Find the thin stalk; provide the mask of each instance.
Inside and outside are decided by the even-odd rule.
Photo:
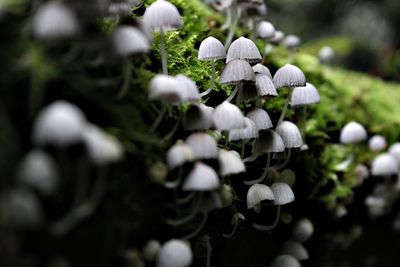
[[[169,141],[167,140],[171,139],[178,129],[183,117],[183,113],[180,109],[179,114],[179,116],[175,124],[169,133],[165,135],[165,136],[162,140],[162,142]]]
[[[265,166],[263,174],[257,179],[256,180],[244,181],[242,182],[246,185],[252,185],[263,182],[268,173],[268,170],[270,165],[271,157],[271,153],[267,153],[267,159],[266,166]]]
[[[212,90],[214,88],[216,77],[215,60],[213,60],[211,61],[212,71],[212,81],[211,79],[210,87],[205,91],[201,93],[200,92],[200,97],[203,97],[209,94]]]
[[[257,154],[253,154],[253,155],[244,159],[243,158],[243,162],[253,162],[261,155]]]
[[[231,26],[230,31],[226,40],[225,45],[225,49],[227,50],[232,42],[233,38],[235,33],[241,16],[242,10],[241,8],[237,6],[236,2],[236,0],[234,5],[236,9],[236,12],[234,12],[233,17],[233,22]]]
[[[241,155],[240,153],[242,159],[243,158],[244,158],[246,144],[247,144],[249,140],[242,140],[241,149]]]
[[[182,198],[178,198],[177,197],[176,202],[181,205],[188,203],[191,199],[192,200],[196,194],[196,192],[192,191],[194,192],[191,192],[186,196]]]
[[[211,265],[211,250],[212,250],[211,246],[210,237],[207,235],[205,235],[204,240],[205,238],[206,246],[206,267],[210,267]]]
[[[207,221],[208,217],[208,213],[206,211],[203,215],[203,217],[198,227],[191,233],[181,238],[181,239],[186,240],[196,237],[198,235],[205,225]]]
[[[127,93],[129,89],[131,75],[131,71],[132,71],[131,65],[128,59],[124,59],[123,62],[122,67],[123,77],[123,83],[119,92],[117,96],[117,99],[122,99]]]
[[[225,101],[229,102],[233,100],[233,99],[241,88],[243,84],[243,82],[241,81],[239,81],[236,86],[234,90],[231,94]]]
[[[283,168],[287,165],[290,160],[291,156],[291,148],[288,148],[288,153],[284,162],[281,164],[275,167],[277,168],[274,169],[279,170]]]
[[[284,107],[280,116],[277,124],[276,125],[277,128],[282,121],[283,121],[288,108],[289,103],[291,98],[292,91],[292,87],[289,87],[288,90],[287,99],[286,99]]]
[[[163,73],[164,75],[168,75],[167,59],[167,55],[165,45],[164,32],[162,27],[161,26],[160,33],[160,49],[161,53],[162,67]]]
[[[227,29],[228,29],[232,22],[233,18],[233,11],[234,13],[232,5],[227,9],[226,14],[226,19],[225,23],[221,26],[221,31],[223,31]]]
[[[277,212],[276,217],[273,223],[274,224],[268,225],[262,225],[255,223],[251,226],[254,226],[252,227],[260,231],[268,231],[272,230],[278,225],[280,217],[281,208],[280,204],[277,208]]]
[[[167,224],[171,225],[172,226],[179,226],[188,222],[192,220],[198,213],[202,200],[202,195],[203,194],[199,193],[197,198],[192,208],[190,210],[192,211],[187,216],[177,219],[168,219],[166,220]]]
[[[232,237],[235,233],[239,224],[239,223],[238,219],[236,222],[235,220],[235,223],[233,227],[233,229],[230,234],[223,234],[223,237],[228,238]]]
[[[167,110],[167,106],[165,105],[163,105],[162,109],[159,113],[156,119],[150,129],[150,133],[153,133],[158,127],[162,121],[165,115]]]

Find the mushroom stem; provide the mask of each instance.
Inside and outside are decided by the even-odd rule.
[[[235,233],[239,224],[239,220],[236,220],[234,224],[233,228],[230,234],[223,234],[223,237],[228,238],[232,237]]]
[[[223,31],[227,29],[228,29],[232,22],[233,10],[232,6],[231,6],[227,9],[226,14],[226,19],[225,23],[221,26],[221,31]]]
[[[194,192],[190,192],[188,195],[182,198],[177,198],[176,200],[178,204],[182,205],[188,203],[189,201],[193,199],[193,197],[197,194]]]
[[[200,97],[202,97],[208,95],[212,90],[214,88],[216,77],[215,60],[213,60],[211,61],[212,71],[212,79],[210,85],[210,87],[205,91],[204,92],[200,93]]]
[[[206,223],[208,218],[208,212],[204,212],[203,215],[203,217],[200,223],[196,229],[191,233],[181,238],[185,240],[190,239],[197,236],[201,230],[202,230]]]
[[[123,83],[119,92],[117,96],[117,99],[122,99],[127,93],[129,89],[131,72],[131,65],[129,61],[130,60],[124,59],[122,65],[123,79]]]
[[[165,104],[162,108],[162,109],[159,113],[156,119],[150,129],[150,133],[153,133],[158,127],[162,121],[165,115],[167,110],[167,106]]]
[[[253,154],[253,155],[244,159],[243,158],[243,162],[252,162],[256,160],[258,158],[259,154]]]
[[[235,1],[234,5],[236,9],[236,11],[234,11],[233,18],[233,22],[231,25],[231,27],[227,38],[225,44],[225,49],[227,50],[232,42],[233,38],[237,28],[242,12],[242,11],[241,7],[238,7],[236,1]]]
[[[176,132],[179,127],[180,124],[182,120],[183,114],[183,112],[181,111],[179,111],[179,116],[175,124],[168,134],[166,135],[165,136],[162,140],[162,142],[164,142],[172,138],[173,136]]]
[[[242,182],[246,185],[253,185],[259,183],[260,183],[265,180],[266,175],[267,177],[269,167],[270,165],[271,157],[271,153],[267,153],[267,159],[266,166],[265,166],[263,174],[257,179],[256,180],[244,181]]]
[[[50,226],[50,230],[52,234],[57,235],[64,235],[74,227],[81,221],[93,214],[105,192],[107,179],[107,169],[103,168],[96,171],[98,176],[91,196],[87,200],[71,210],[68,214]]]
[[[276,170],[278,171],[286,166],[290,160],[291,156],[291,148],[288,148],[288,153],[285,159],[285,161],[281,164],[275,167]]]
[[[231,94],[225,101],[229,102],[233,100],[234,96],[235,97],[239,90],[241,90],[242,85],[242,81],[239,81],[236,86],[234,90]]]
[[[276,217],[275,219],[273,223],[274,224],[268,225],[263,225],[255,223],[251,226],[257,230],[262,231],[268,231],[272,230],[278,225],[280,216],[281,208],[280,204],[279,206],[278,204]]]
[[[277,124],[276,125],[277,128],[282,121],[283,121],[288,108],[289,103],[291,98],[292,91],[292,87],[289,87],[288,90],[288,92],[284,107],[280,116]]]
[[[202,195],[203,194],[199,193],[194,205],[193,206],[190,210],[191,210],[190,214],[189,214],[186,216],[179,219],[168,219],[166,220],[167,224],[171,225],[172,226],[179,226],[188,222],[192,220],[198,213],[197,213],[200,207],[202,200]]]
[[[167,55],[165,45],[164,32],[162,28],[160,30],[160,50],[161,54],[162,66],[163,73],[164,75],[168,75],[167,59]]]
[[[211,248],[210,237],[207,235],[205,235],[205,239],[204,237],[206,244],[206,267],[210,267],[211,265]]]
[[[248,143],[248,140],[242,140],[241,149],[241,158],[243,158],[244,157],[246,144]]]

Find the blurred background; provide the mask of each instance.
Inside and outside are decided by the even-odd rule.
[[[300,50],[318,55],[318,50],[324,45],[330,45],[338,55],[337,62],[348,68],[369,73],[387,80],[400,80],[400,55],[399,51],[400,41],[400,1],[394,0],[371,1],[363,0],[266,0],[269,10],[268,16],[273,23],[280,26],[287,33],[295,34],[301,37],[304,43]]]

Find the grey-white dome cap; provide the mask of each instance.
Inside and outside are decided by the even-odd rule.
[[[287,64],[282,67],[278,69],[273,78],[273,81],[276,87],[276,88],[287,87],[292,87],[305,86],[306,84],[306,79],[304,73],[297,67],[291,64]]]
[[[269,267],[301,267],[301,266],[298,260],[294,257],[290,255],[283,254],[275,258]]]
[[[57,1],[51,1],[40,5],[38,10],[34,16],[33,23],[33,33],[36,38],[45,40],[54,39],[68,38],[73,36],[77,34],[79,30],[79,26],[77,18],[73,10],[61,2]]]
[[[261,154],[269,153],[273,152],[277,153],[278,152],[282,152],[285,150],[285,146],[283,141],[280,135],[274,131],[269,129],[267,129],[260,133],[260,134],[258,138],[254,141],[252,149],[252,153],[256,155]]]
[[[124,26],[119,26],[113,31],[111,39],[113,48],[116,55],[124,57],[142,53],[146,53],[150,50],[151,46],[150,42],[146,35],[143,32],[136,28],[131,26],[123,25]]]
[[[274,44],[279,44],[283,39],[285,35],[284,34],[282,31],[275,31],[275,33],[273,37],[269,39],[269,43],[270,42]]]
[[[217,174],[214,169],[207,165],[201,162],[196,162],[193,168],[186,178],[185,182],[183,183],[182,190],[185,191],[209,191],[213,190],[218,189],[220,185],[220,181]]]
[[[34,122],[33,129],[33,142],[37,145],[44,145],[48,144],[63,147],[83,141],[82,140],[82,135],[86,122],[86,118],[80,109],[73,104],[62,100],[59,100],[52,103],[40,111]]]
[[[209,135],[205,133],[192,133],[186,140],[186,145],[187,143],[192,150],[193,158],[193,159],[197,160],[198,159],[204,159],[217,158],[218,156],[218,151],[217,144],[214,138]]]
[[[309,258],[309,254],[305,247],[300,243],[294,240],[290,239],[289,238],[282,246],[282,253],[289,255],[290,255],[301,261],[303,260],[307,260]]]
[[[389,148],[388,153],[392,155],[399,163],[400,165],[400,143],[397,142],[397,143],[392,144]]]
[[[396,159],[391,155],[387,153],[386,153],[379,155],[374,158],[371,165],[371,174],[374,176],[388,176],[397,174],[399,171],[399,165]]]
[[[292,233],[294,239],[299,242],[304,242],[306,241],[313,235],[314,231],[314,227],[311,221],[307,218],[303,218],[296,222],[293,228]]]
[[[184,115],[183,120],[183,128],[186,130],[199,130],[214,128],[213,117],[214,108],[205,105],[201,103],[198,103],[191,105]]]
[[[188,162],[193,160],[193,155],[192,150],[189,145],[187,145],[184,141],[180,140],[176,140],[178,141],[172,146],[168,149],[166,157],[167,163],[170,169],[176,168],[176,167],[180,166],[186,162]]]
[[[375,152],[381,151],[385,149],[386,149],[387,145],[386,139],[383,136],[379,135],[374,135],[369,139],[368,144],[369,150]]]
[[[222,43],[217,39],[211,36],[203,40],[200,45],[198,55],[198,59],[201,60],[213,60],[224,59],[226,58],[226,54],[225,49]]]
[[[286,36],[283,41],[284,46],[289,49],[297,48],[299,47],[301,43],[301,39],[298,36],[294,35],[291,34]]]
[[[319,58],[321,62],[328,62],[334,58],[335,57],[335,53],[333,49],[329,46],[323,46],[319,51]]]
[[[291,106],[301,106],[306,105],[315,104],[320,102],[320,96],[317,89],[316,90],[315,86],[309,83],[306,83],[306,86],[302,87],[295,87],[292,93],[291,100]]]
[[[220,82],[223,84],[235,84],[241,81],[255,81],[255,77],[254,72],[251,66],[247,61],[238,59],[236,59],[227,63],[220,76]]]
[[[363,141],[367,139],[367,133],[364,127],[360,123],[352,121],[352,122],[347,123],[342,129],[340,135],[340,142],[343,144],[350,144],[357,143]]]
[[[255,74],[261,74],[266,75],[271,79],[272,79],[272,75],[269,69],[264,65],[260,63],[258,63],[252,67]]]
[[[255,76],[256,84],[255,84],[258,96],[277,96],[278,94],[276,89],[274,83],[267,75],[261,74],[256,73]]]
[[[275,28],[273,24],[267,21],[261,21],[257,26],[256,31],[258,37],[265,39],[273,38],[275,34]]]
[[[274,202],[275,205],[284,205],[293,202],[295,199],[294,193],[288,184],[281,182],[276,182],[271,185],[271,189],[274,194],[275,197]]]
[[[281,136],[286,148],[295,148],[300,147],[304,144],[303,143],[300,131],[297,126],[293,123],[288,121],[283,121],[276,127],[276,132]]]
[[[254,42],[249,39],[244,37],[241,37],[233,41],[228,50],[227,55],[226,61],[227,63],[235,59],[238,59],[245,60],[250,63],[256,63],[261,61],[262,59],[261,55],[258,49],[254,43]]]
[[[246,127],[241,129],[233,129],[229,131],[229,141],[245,140],[250,139],[257,138],[259,135],[258,129],[255,124],[251,119],[244,117]]]
[[[41,194],[46,195],[51,194],[55,192],[59,184],[59,171],[57,165],[55,161],[50,155],[40,149],[36,149],[29,152],[23,159],[19,165],[17,177],[19,182],[25,185],[29,186],[38,190]]]
[[[254,184],[248,189],[247,196],[247,208],[249,209],[256,208],[261,202],[265,200],[272,201],[275,199],[274,195],[271,189],[267,185],[263,184]]]
[[[172,104],[180,103],[186,100],[187,96],[186,92],[182,88],[182,84],[179,80],[174,77],[162,74],[156,74],[152,79],[149,85],[149,89],[148,93],[149,99],[155,100],[159,100],[167,103]]]
[[[246,117],[252,120],[255,124],[258,130],[263,130],[268,129],[273,127],[273,125],[269,116],[267,112],[263,109],[256,107],[255,107],[247,113]]]
[[[157,32],[161,30],[166,31],[174,30],[182,27],[182,19],[177,8],[171,3],[165,0],[157,0],[151,4],[145,11],[142,19],[145,27],[151,31],[155,31]]]
[[[158,254],[156,266],[159,267],[185,267],[190,266],[193,260],[193,255],[192,251],[188,242],[181,240],[176,239],[172,239],[163,244]]]
[[[246,127],[245,118],[238,107],[235,105],[227,101],[225,101],[219,105],[214,109],[213,118],[214,124],[216,128],[215,129],[228,131],[234,129],[239,129],[244,128]]]
[[[221,176],[225,176],[245,172],[246,170],[245,164],[243,163],[242,159],[239,154],[235,151],[228,151],[220,148],[218,157],[219,161],[219,172]]]
[[[157,259],[157,256],[161,249],[161,245],[159,241],[154,239],[152,239],[147,241],[143,248],[143,252],[142,254],[144,259],[148,261],[153,262]]]
[[[201,99],[200,96],[199,91],[194,81],[185,75],[181,74],[179,74],[175,76],[175,78],[180,84],[181,85],[180,88],[182,88],[182,93],[183,91],[185,95],[184,98],[187,101],[197,101]]]

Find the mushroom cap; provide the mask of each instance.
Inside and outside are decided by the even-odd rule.
[[[297,67],[291,64],[287,64],[282,67],[278,69],[273,78],[273,81],[276,87],[277,88],[288,87],[292,87],[305,86],[306,84],[306,79],[303,72]]]
[[[250,209],[255,207],[259,205],[262,201],[267,200],[272,201],[275,199],[274,195],[272,191],[267,185],[263,184],[254,184],[248,189],[247,196],[247,208]]]
[[[157,262],[156,267],[186,267],[192,264],[193,258],[193,254],[190,247],[188,243],[184,241],[176,239],[172,239],[163,244],[160,250],[157,257]]]
[[[213,60],[224,59],[226,58],[226,54],[225,49],[222,43],[217,39],[211,36],[203,40],[200,45],[198,55],[198,59],[201,60]]]
[[[246,127],[245,118],[238,107],[235,105],[227,101],[225,101],[219,105],[214,109],[213,118],[214,124],[216,128],[216,129],[221,130],[229,131],[235,129],[241,129]]]
[[[152,240],[148,240],[143,248],[143,258],[148,261],[153,262],[157,259],[157,256],[161,248],[161,245],[159,241],[158,240],[150,239]]]
[[[295,199],[294,193],[288,184],[281,182],[276,182],[271,185],[271,189],[275,197],[274,202],[275,205],[284,205],[293,202]]]
[[[268,129],[273,127],[272,121],[271,120],[267,112],[263,109],[256,107],[255,107],[247,113],[246,117],[252,120],[255,124],[258,130],[263,130]]]
[[[220,167],[219,172],[221,176],[225,176],[235,174],[241,173],[246,171],[246,168],[239,154],[235,151],[228,151],[220,148],[218,157],[219,161],[219,165]]]
[[[284,34],[282,31],[275,31],[275,33],[273,37],[269,39],[269,42],[276,45],[280,43],[283,39],[285,35]]]
[[[45,195],[49,195],[55,192],[58,186],[60,177],[56,162],[53,159],[50,155],[43,151],[39,149],[34,149],[27,154],[23,159],[19,165],[17,177],[19,182],[25,185],[29,186],[38,190],[41,194]]]
[[[347,123],[342,129],[340,135],[340,142],[343,144],[350,144],[357,143],[363,141],[367,139],[367,133],[365,129],[360,123],[352,121],[352,122]]]
[[[150,5],[145,11],[143,17],[143,22],[146,28],[154,32],[164,31],[168,31],[178,29],[182,27],[182,19],[177,8],[171,3],[167,1],[163,0],[157,0]]]
[[[218,151],[217,144],[214,138],[209,135],[205,133],[194,133],[187,137],[186,142],[188,144],[192,151],[193,159],[197,160],[198,159],[204,159],[217,158],[218,156]]]
[[[335,54],[334,50],[331,47],[327,46],[323,46],[319,51],[319,58],[321,62],[326,62],[332,60],[334,58]]]
[[[185,97],[184,97],[186,101],[198,101],[201,99],[199,93],[199,91],[194,81],[192,80],[188,77],[182,74],[178,74],[175,78],[176,79],[181,83],[183,90],[185,94]]]
[[[192,150],[189,145],[187,145],[184,141],[180,140],[176,140],[178,141],[172,146],[168,149],[166,157],[167,163],[170,169],[176,168],[176,167],[180,166],[186,162],[188,162],[193,160],[193,155]]]
[[[103,130],[98,127],[94,125],[88,124],[85,128],[83,132],[83,140],[89,155],[90,160],[96,165],[103,165],[116,162],[122,158],[123,154],[123,149],[121,143],[113,136],[104,132]]]
[[[275,28],[272,23],[271,23],[267,21],[261,21],[257,26],[256,31],[258,37],[265,39],[273,38],[275,34]]]
[[[392,156],[396,158],[396,159],[399,163],[400,165],[400,143],[396,143],[392,144],[389,148],[389,149],[388,153],[392,155]]]
[[[193,168],[187,177],[182,187],[183,191],[209,191],[217,189],[220,185],[220,181],[217,174],[214,169],[207,165],[201,162],[196,162]]]
[[[309,83],[306,83],[306,86],[302,87],[295,87],[293,90],[291,98],[291,106],[301,106],[306,105],[315,104],[320,102],[320,96],[315,86]]]
[[[284,46],[289,49],[297,48],[299,47],[301,43],[301,39],[298,36],[294,35],[288,35],[284,38],[283,42]]]
[[[262,59],[261,55],[258,49],[254,43],[254,42],[249,39],[244,37],[241,37],[233,41],[228,50],[227,54],[226,63],[228,63],[233,60],[235,59],[239,59],[244,60],[250,63],[257,63],[261,61]]]
[[[42,145],[51,144],[60,147],[64,147],[82,141],[82,134],[85,126],[86,120],[85,116],[79,108],[73,104],[62,100],[58,100],[49,105],[42,110],[40,112],[34,122],[33,129],[33,142],[37,145]]]
[[[281,136],[286,148],[295,148],[300,147],[304,144],[303,143],[300,131],[297,126],[293,123],[288,121],[283,121],[276,127],[276,132]]]
[[[295,184],[296,179],[296,175],[295,172],[290,169],[284,169],[279,175],[277,181],[286,183],[287,184],[291,187]]]
[[[53,39],[57,39],[68,38],[73,36],[77,34],[79,30],[79,26],[77,18],[73,10],[64,4],[58,1],[51,1],[40,5],[38,10],[34,16],[33,23],[33,33],[36,38],[46,40]]]
[[[374,158],[371,165],[371,174],[375,176],[388,176],[397,174],[399,170],[399,165],[396,159],[391,155],[387,153],[386,153],[379,155]]]
[[[255,124],[251,119],[244,117],[246,127],[241,129],[233,129],[229,131],[229,141],[233,141],[249,139],[257,138],[259,136],[258,129]]]
[[[258,63],[252,67],[255,74],[260,74],[267,75],[271,80],[272,78],[272,76],[270,71],[266,66],[261,64],[262,63]]]
[[[241,81],[251,81],[255,82],[255,77],[254,72],[251,66],[247,61],[238,59],[233,60],[229,61],[223,70],[220,77],[220,82],[223,84],[235,84]]]
[[[150,42],[146,35],[138,29],[134,27],[130,26],[123,25],[118,27],[113,31],[112,36],[112,45],[116,55],[124,57],[142,53],[146,53],[150,50],[151,46]]]
[[[300,242],[304,242],[306,241],[313,235],[314,231],[314,227],[311,221],[307,218],[303,218],[296,222],[296,223],[293,228],[292,233],[293,236],[296,241]]]
[[[126,0],[124,1],[117,1],[119,2],[111,1],[111,2],[108,7],[108,13],[111,15],[124,17],[128,17],[129,16],[131,12],[133,7],[136,7],[140,5],[142,3],[136,0]]]
[[[254,140],[252,151],[253,154],[262,154],[274,152],[282,152],[285,150],[285,146],[283,141],[280,135],[274,131],[269,129],[267,129],[260,133],[260,134],[258,138]]]
[[[266,75],[262,74],[257,74],[256,72],[255,76],[256,84],[255,84],[257,91],[257,95],[260,96],[277,96],[278,94],[273,81]]]
[[[231,6],[232,6],[233,0],[211,0],[211,6],[215,9],[220,12],[224,10],[225,10]]]
[[[213,116],[214,108],[205,105],[201,103],[197,103],[192,105],[191,106],[186,112],[183,118],[183,128],[186,130],[198,130],[209,129],[214,127],[213,120]]]
[[[381,151],[385,149],[386,149],[387,145],[386,139],[383,136],[379,135],[375,135],[369,139],[368,146],[371,151],[376,152]]]
[[[302,244],[294,240],[290,239],[283,244],[282,249],[282,253],[289,255],[290,255],[301,261],[302,260],[307,260],[309,257],[308,251],[306,249]]]
[[[301,267],[301,266],[297,259],[294,257],[290,255],[282,254],[274,259],[270,266],[271,267]]]
[[[187,95],[185,91],[186,90],[182,90],[182,82],[174,77],[166,75],[161,74],[157,74],[151,79],[149,86],[149,91],[148,93],[149,99],[156,100],[160,100],[167,103],[172,104],[180,103],[186,100]]]

